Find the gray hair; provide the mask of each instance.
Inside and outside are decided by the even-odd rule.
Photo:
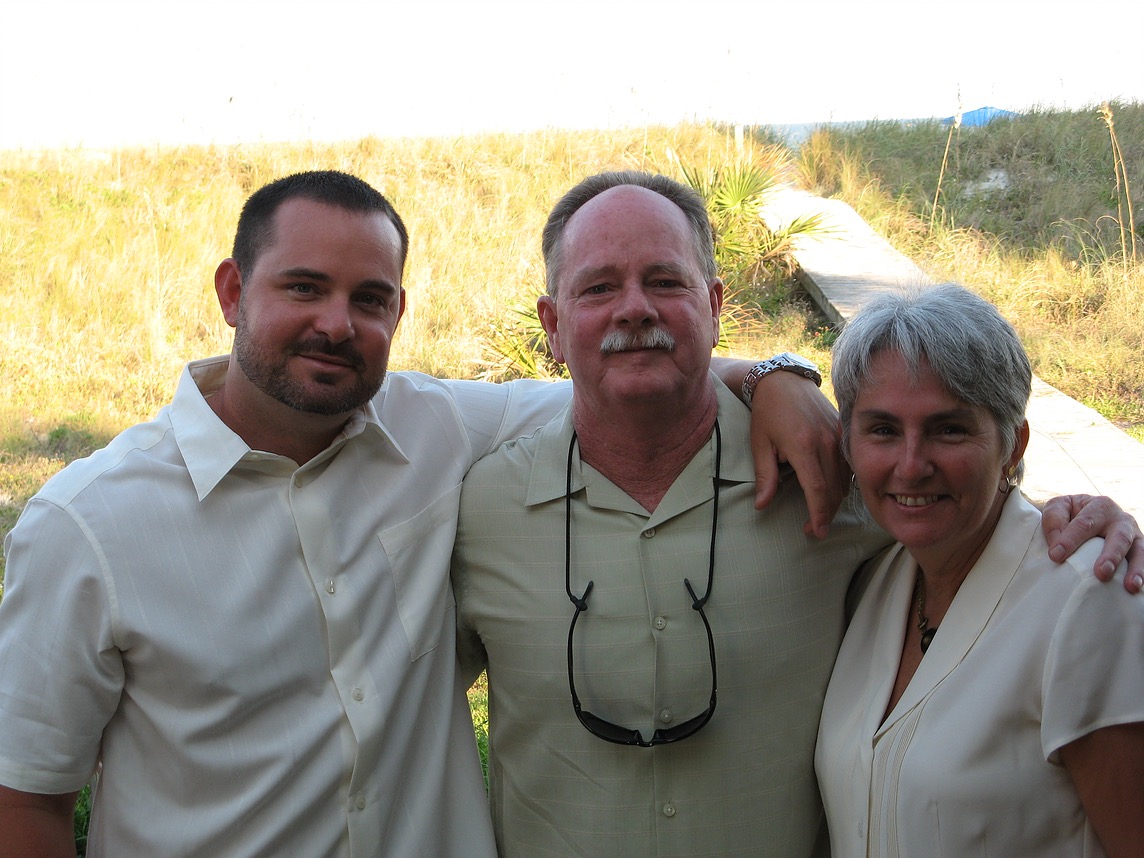
[[[998,423],[1005,459],[1012,453],[1031,393],[1031,365],[1015,331],[992,304],[957,284],[945,284],[909,292],[879,296],[854,316],[832,347],[831,379],[842,419],[844,450],[849,457],[849,440],[854,404],[861,387],[871,381],[871,363],[880,352],[893,351],[903,358],[913,379],[917,379],[924,358],[941,384],[955,397],[972,406],[984,408]],[[1017,481],[1023,476],[1024,462],[1018,464]]]
[[[565,194],[554,207],[543,230],[542,249],[546,267],[546,288],[549,295],[555,299],[562,260],[564,230],[569,220],[583,206],[596,196],[615,187],[632,186],[643,188],[659,194],[678,206],[690,224],[694,240],[696,256],[705,277],[709,281],[719,276],[714,257],[714,237],[705,202],[699,194],[689,187],[662,175],[631,171],[602,172],[583,180]]]

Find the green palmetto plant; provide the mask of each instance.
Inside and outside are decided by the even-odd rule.
[[[761,315],[776,313],[789,294],[788,285],[795,267],[793,249],[798,236],[820,234],[826,231],[819,216],[801,217],[775,231],[768,227],[762,216],[770,194],[782,186],[790,163],[782,147],[766,147],[752,156],[742,156],[725,166],[701,168],[676,160],[683,181],[705,199],[715,235],[715,259],[725,285],[720,348],[750,336]],[[485,339],[486,367],[481,377],[492,379],[523,377],[566,378],[566,370],[553,360],[534,306],[523,297],[510,308],[505,322],[496,324]]]
[[[779,147],[767,147],[758,154],[741,158],[724,167],[698,168],[679,161],[684,181],[706,200],[715,235],[715,255],[722,277],[733,289],[754,287],[785,278],[792,269],[792,243],[797,236],[822,230],[818,217],[801,218],[776,231],[768,227],[761,216],[771,194],[782,186],[790,165],[784,150]]]
[[[769,227],[762,217],[770,196],[783,186],[791,167],[787,150],[777,146],[769,146],[721,167],[698,168],[679,161],[683,180],[705,199],[715,235],[715,256],[725,287],[720,346],[728,349],[737,341],[749,338],[759,325],[760,316],[775,315],[789,296],[795,265],[793,252],[798,237],[824,234],[827,230],[820,216],[802,216],[776,229]]]
[[[552,380],[569,377],[566,368],[555,360],[548,345],[547,336],[539,320],[535,300],[530,305],[523,296],[508,308],[505,319],[494,324],[484,340],[484,349],[486,353],[485,367],[480,374],[481,379],[496,381],[514,378],[538,378]]]

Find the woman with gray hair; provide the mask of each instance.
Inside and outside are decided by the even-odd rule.
[[[1117,586],[1104,586],[1088,573],[1101,542],[1094,539],[1060,567],[1048,560],[1038,511],[1015,489],[1030,431],[1024,415],[1031,388],[1030,363],[1014,331],[993,306],[960,286],[946,285],[907,295],[884,295],[857,315],[835,343],[831,376],[842,417],[844,448],[867,510],[898,542],[874,561],[836,663],[824,705],[815,762],[830,830],[832,855],[1140,856],[1144,837],[1144,604]]]

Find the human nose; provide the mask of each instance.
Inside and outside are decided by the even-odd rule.
[[[654,303],[641,284],[626,284],[620,291],[616,305],[614,315],[617,323],[635,326],[641,326],[654,323],[657,318],[657,314]]]
[[[897,464],[898,475],[910,482],[917,482],[931,476],[934,470],[925,440],[917,437],[906,436]]]
[[[316,331],[326,336],[333,342],[342,342],[352,338],[354,334],[354,327],[351,308],[349,302],[333,298],[329,298],[321,303],[316,312],[313,324]]]

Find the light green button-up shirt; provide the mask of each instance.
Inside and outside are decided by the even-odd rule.
[[[572,425],[569,409],[531,437],[505,446],[476,465],[464,483],[453,573],[458,606],[459,646],[466,674],[473,678],[487,661],[490,697],[490,799],[501,858],[550,855],[638,856],[809,855],[814,851],[823,818],[812,765],[820,707],[844,627],[843,603],[851,577],[861,561],[889,542],[884,533],[860,526],[849,507],[837,518],[826,541],[803,536],[807,507],[796,481],[789,476],[767,511],[753,509],[754,475],[748,444],[749,412],[716,380],[723,443],[716,562],[707,614],[715,637],[719,703],[712,719],[699,733],[680,742],[648,749],[610,744],[590,734],[575,718],[568,686],[567,640],[574,608],[565,591],[565,484]],[[714,438],[688,464],[652,515],[590,465],[572,457],[571,588],[579,597],[590,580],[595,583],[575,631],[576,688],[584,708],[607,720],[643,731],[644,737],[700,714],[709,704],[711,670],[706,633],[684,585],[685,577],[701,595],[707,583],[715,459]]]

